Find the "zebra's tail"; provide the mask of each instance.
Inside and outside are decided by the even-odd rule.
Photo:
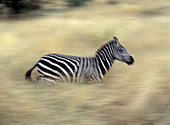
[[[38,65],[36,63],[33,67],[26,72],[25,77],[26,80],[32,81],[31,74],[32,70]]]

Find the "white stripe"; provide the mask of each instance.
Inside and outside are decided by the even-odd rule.
[[[39,62],[38,65],[42,66],[42,67],[51,71],[59,75],[63,80],[64,82],[65,80],[65,79],[59,72],[52,69],[46,66]],[[58,79],[58,77],[51,74],[45,72],[38,68],[38,70],[44,74],[44,75],[52,77],[56,79]]]

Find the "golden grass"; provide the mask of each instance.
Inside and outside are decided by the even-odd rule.
[[[90,4],[84,7],[58,13],[49,13],[49,15],[39,18],[27,19],[16,21],[0,21],[0,69],[1,73],[0,78],[0,124],[5,125],[25,125],[29,124],[42,125],[53,125],[57,124],[62,125],[148,125],[168,125],[170,122],[169,118],[170,116],[170,82],[169,78],[170,72],[170,59],[169,55],[170,51],[170,34],[169,30],[170,24],[168,12],[168,2],[161,2],[153,3],[148,1],[140,2],[136,4],[128,3],[121,3],[117,5],[99,4],[95,6]],[[111,39],[113,35],[117,35],[121,42],[134,57],[135,61],[134,65],[128,66],[120,62],[116,61],[112,68],[106,75],[102,83],[82,84],[64,84],[60,83],[52,87],[32,84],[28,83],[24,79],[24,74],[42,55],[53,52],[72,55],[85,56],[93,56],[99,47]],[[149,11],[157,8],[164,8],[159,10],[154,10],[154,13]],[[33,76],[37,75],[34,71]]]

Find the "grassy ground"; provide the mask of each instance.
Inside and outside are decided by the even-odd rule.
[[[0,23],[0,111],[0,125],[57,125],[55,124],[64,125],[166,125],[170,124],[170,70],[170,19],[169,15],[170,9],[170,4],[167,2],[159,1],[155,2],[146,0],[146,1],[131,2],[129,1],[116,4],[90,3],[84,7],[62,11],[49,11],[42,10],[38,12],[42,16],[35,18],[30,18],[14,20],[1,20]],[[125,47],[134,57],[135,61],[134,65],[129,66],[120,62],[116,61],[112,68],[106,75],[102,83],[82,84],[59,84],[51,87],[38,85],[27,83],[24,79],[24,74],[41,56],[52,52],[72,55],[85,56],[93,56],[99,47],[111,39],[113,35],[117,36]],[[34,71],[33,76],[38,75]]]

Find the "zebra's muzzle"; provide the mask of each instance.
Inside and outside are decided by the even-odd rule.
[[[130,65],[134,63],[134,60],[132,56],[129,57],[131,58],[127,61],[125,62],[129,65]]]

